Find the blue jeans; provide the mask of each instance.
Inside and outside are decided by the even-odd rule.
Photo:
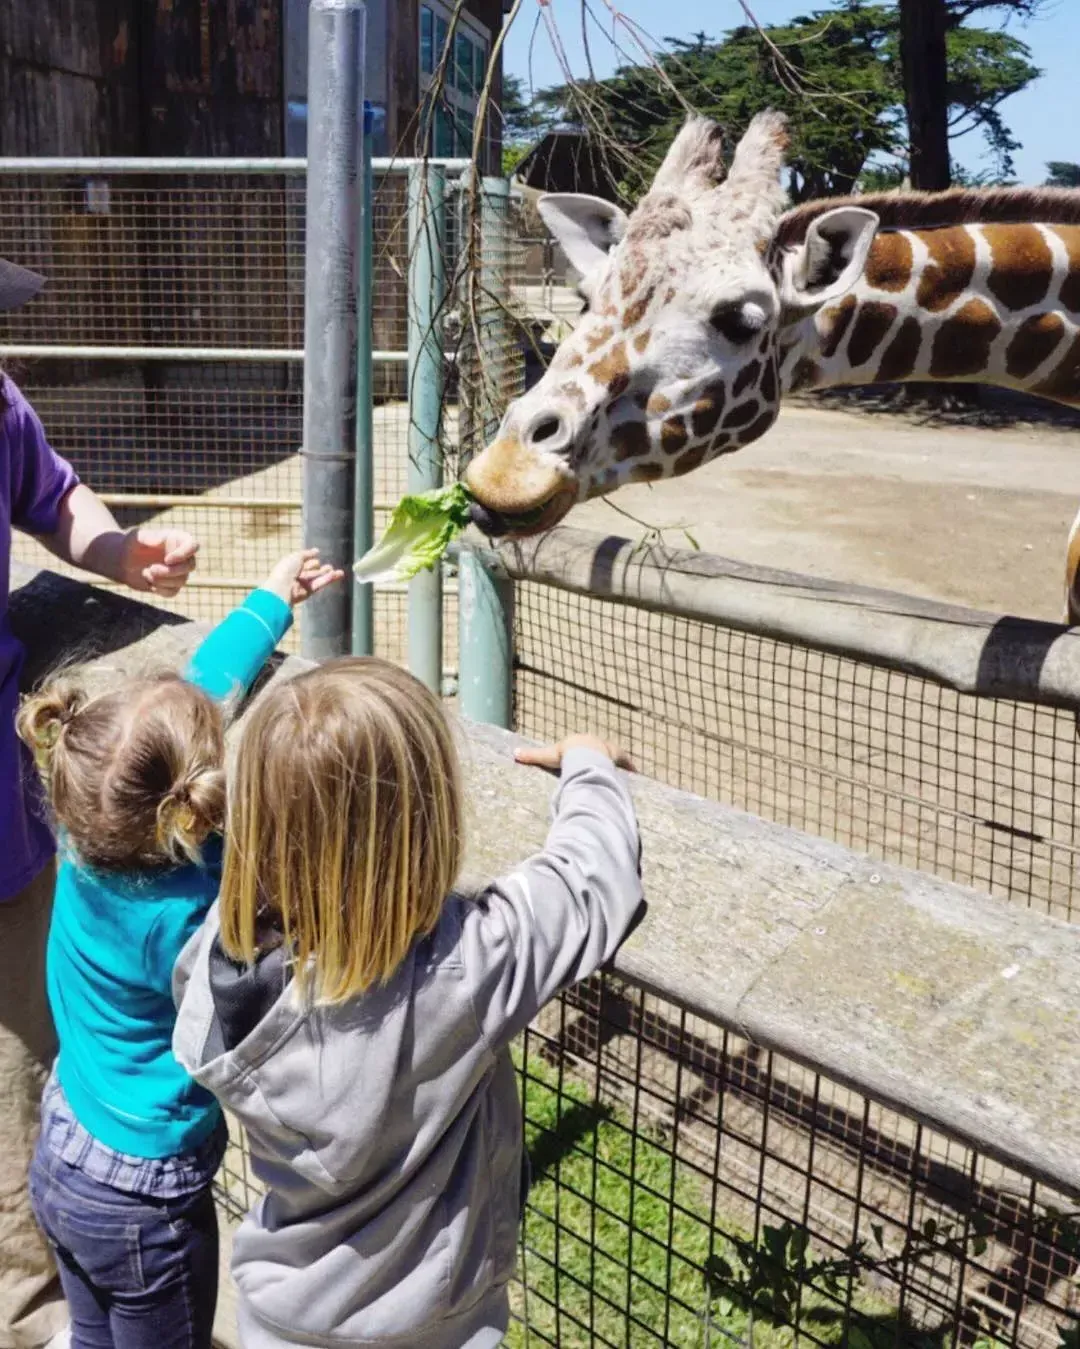
[[[99,1183],[39,1145],[30,1170],[30,1192],[35,1215],[54,1250],[71,1317],[72,1349],[210,1349],[218,1285],[218,1241],[217,1220],[210,1187],[179,1199],[153,1199],[130,1194]]]

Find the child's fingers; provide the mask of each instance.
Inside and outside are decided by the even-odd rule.
[[[323,590],[330,585],[341,581],[344,577],[344,571],[326,567],[316,576],[312,578],[308,584],[309,593],[314,594]]]
[[[560,744],[553,744],[539,747],[522,747],[515,750],[515,760],[520,764],[550,769],[557,769],[561,766],[562,754],[562,748]]]

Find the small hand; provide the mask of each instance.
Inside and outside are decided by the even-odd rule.
[[[138,527],[125,532],[120,551],[119,579],[133,590],[150,592],[163,597],[173,597],[182,589],[195,566],[199,543],[183,530],[143,528]]]
[[[629,771],[634,771],[634,766],[629,756],[624,752],[595,736],[587,734],[573,734],[558,742],[540,747],[526,747],[515,750],[515,759],[519,764],[536,766],[552,771],[559,771],[565,753],[574,748],[586,748],[605,755],[617,766]]]
[[[265,583],[265,588],[278,596],[294,608],[305,600],[329,586],[342,580],[345,572],[326,563],[319,563],[319,549],[310,548],[289,554],[279,561]]]

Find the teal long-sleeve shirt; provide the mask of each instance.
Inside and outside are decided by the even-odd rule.
[[[175,1157],[194,1150],[215,1130],[221,1110],[212,1094],[193,1082],[172,1055],[175,1010],[170,989],[176,956],[201,923],[217,894],[220,879],[221,839],[206,844],[202,866],[188,865],[161,872],[108,876],[85,869],[62,843],[47,957],[48,994],[60,1045],[57,1066],[60,1083],[77,1120],[89,1133],[112,1150],[143,1158]],[[248,690],[292,622],[289,606],[269,591],[257,590],[210,633],[194,654],[185,676],[218,701]]]

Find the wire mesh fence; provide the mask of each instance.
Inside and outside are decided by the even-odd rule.
[[[46,275],[47,286],[31,305],[0,317],[0,344],[10,352],[3,362],[40,414],[52,444],[109,503],[123,525],[145,523],[188,529],[201,540],[199,571],[170,607],[192,618],[216,621],[290,549],[300,545],[304,293],[305,181],[301,165],[294,172],[194,173],[0,173],[0,253]],[[406,489],[408,474],[408,243],[405,168],[376,171],[372,214],[374,282],[371,301],[376,407],[374,411],[376,530]],[[404,595],[388,590],[376,596],[376,639],[379,652],[399,661],[405,652]],[[463,290],[461,184],[453,177],[446,222],[447,273]],[[441,440],[449,463],[457,462],[459,378],[450,387]],[[506,331],[496,364],[509,394],[515,390],[515,336]],[[445,593],[448,668],[455,666],[456,598],[452,582]],[[21,537],[14,556],[27,563],[59,565],[33,541]],[[453,293],[447,313],[460,308],[460,293]],[[506,249],[502,235],[491,251]]]
[[[1075,1342],[1080,1306],[1080,1213],[1071,1199],[905,1116],[615,976],[597,976],[548,1007],[513,1049],[522,1094],[531,1185],[523,1219],[508,1346],[628,1349],[651,1345],[692,1349],[724,1346],[846,1345],[858,1349],[941,1349],[957,1345],[1059,1349]],[[230,1218],[239,1219],[261,1193],[249,1153],[238,1141],[218,1178],[219,1201]]]
[[[687,618],[656,613],[527,582],[516,593],[516,729],[543,739],[585,725],[626,745],[641,770],[663,781],[880,857],[958,881],[1066,919],[1076,917],[1080,740],[1074,714],[1047,707],[962,695],[917,677]]]

